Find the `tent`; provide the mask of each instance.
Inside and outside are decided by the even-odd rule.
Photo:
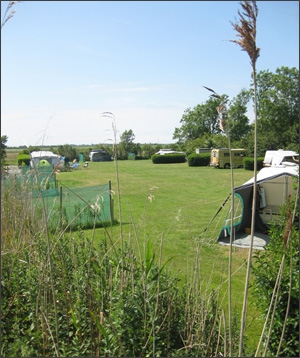
[[[34,151],[31,153],[31,157],[30,166],[32,169],[34,166],[38,166],[40,162],[42,166],[43,165],[47,164],[47,162],[52,166],[54,167],[55,166],[61,161],[61,156],[57,155],[50,151]]]
[[[255,220],[256,224],[260,221],[267,227],[271,221],[276,222],[280,215],[280,207],[285,203],[288,196],[294,197],[297,192],[297,186],[299,175],[299,165],[292,166],[264,167],[257,175],[257,184],[260,189],[261,197],[260,206],[258,210],[258,216]],[[252,208],[252,202],[254,177],[241,186],[234,188],[234,217],[233,222],[234,236],[233,240],[244,238],[250,235]],[[219,243],[229,243],[231,224],[231,210],[227,215],[227,217],[219,234],[218,239]],[[255,226],[255,236],[264,241],[263,247],[268,241],[268,237]]]

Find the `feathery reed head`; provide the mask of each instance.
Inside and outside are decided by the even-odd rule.
[[[3,27],[7,22],[9,20],[13,17],[17,10],[15,10],[9,11],[11,10],[12,7],[18,3],[22,2],[20,1],[9,1],[5,12],[4,15],[1,25],[1,31]],[[10,11],[10,13],[8,12]]]
[[[239,3],[242,6],[243,12],[239,11],[238,12],[240,18],[240,22],[231,23],[233,27],[237,32],[237,36],[241,39],[235,40],[229,40],[241,46],[242,50],[246,51],[251,59],[251,63],[254,68],[256,61],[260,54],[260,48],[256,48],[256,21],[258,13],[258,9],[255,1],[244,1]]]

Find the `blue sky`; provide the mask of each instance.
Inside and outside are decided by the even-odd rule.
[[[136,143],[171,143],[175,128],[180,126],[180,121],[185,110],[206,102],[210,93],[201,86],[208,86],[220,94],[226,94],[232,99],[244,88],[249,88],[251,81],[251,66],[248,54],[231,41],[237,38],[230,22],[238,19],[238,12],[241,8],[239,1],[52,1],[24,1],[13,6],[18,11],[3,27],[1,33],[1,135],[8,135],[8,146],[30,145],[87,144],[109,143],[114,137],[111,119],[102,116],[102,112],[113,112],[116,121],[117,139],[126,130],[133,129]],[[299,1],[257,1],[259,12],[257,20],[257,46],[261,48],[261,54],[257,61],[257,71],[268,70],[272,72],[282,66],[299,68]],[[8,1],[1,1],[1,16],[2,20]],[[251,119],[251,107],[248,114]]]

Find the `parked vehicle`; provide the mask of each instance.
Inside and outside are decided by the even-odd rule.
[[[160,149],[159,151],[154,154],[158,154],[156,155],[160,154],[158,155],[173,154],[185,154],[184,152],[171,150],[172,149]]]
[[[101,162],[108,161],[112,161],[113,159],[105,150],[101,149],[95,149],[97,150],[92,150],[89,154],[90,161],[95,162]]]
[[[263,162],[263,166],[270,166],[274,167],[286,165],[294,165],[299,164],[299,154],[294,151],[280,149],[276,151],[274,150],[270,150],[266,151],[265,156]]]
[[[217,148],[211,150],[210,166],[218,168],[222,168],[229,169],[230,167],[230,149],[228,148]],[[232,157],[233,168],[238,168],[243,167],[243,159],[245,155],[245,149],[231,149]]]
[[[211,148],[196,148],[195,150],[196,154],[206,153],[210,153],[211,152]]]

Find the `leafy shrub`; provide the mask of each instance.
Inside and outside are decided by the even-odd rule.
[[[158,154],[155,154],[151,156],[152,161],[154,164],[158,164],[177,163],[184,163],[186,162],[186,158],[185,154],[181,154],[177,153],[179,154],[166,154],[162,155]]]
[[[254,158],[249,157],[245,157],[243,160],[243,166],[245,169],[246,170],[254,170]],[[263,163],[264,157],[260,157],[258,158],[257,159],[257,169],[259,170],[263,168]]]
[[[135,160],[148,160],[151,158],[144,156],[136,155],[135,158]]]
[[[20,253],[12,252],[4,256],[3,262],[1,286],[2,294],[2,356],[55,356],[59,354],[63,356],[127,356],[131,357],[152,356],[209,356],[222,348],[224,334],[223,329],[219,332],[222,314],[219,305],[217,292],[213,292],[207,297],[199,292],[196,285],[190,284],[180,285],[176,277],[169,274],[166,267],[157,265],[149,242],[143,260],[138,260],[130,248],[126,246],[122,257],[119,251],[112,252],[104,240],[97,248],[80,232],[78,238],[63,236],[51,248],[51,269],[48,262],[48,243],[43,239],[37,239],[30,248],[26,246]]]
[[[263,337],[264,348],[268,338],[267,356],[271,356],[294,357],[299,356],[299,233],[298,222],[293,228],[292,233],[287,244],[286,242],[291,216],[291,208],[289,202],[283,209],[282,220],[276,225],[272,226],[270,234],[270,242],[263,251],[259,251],[255,256],[255,260],[253,264],[254,281],[252,287],[253,295],[255,298],[255,303],[261,310],[265,319],[270,308],[271,315],[267,321],[267,332]],[[276,296],[277,302],[271,300],[278,275],[281,271],[281,267],[283,267],[280,287]],[[273,323],[271,326],[271,316],[273,316]]]
[[[210,154],[204,153],[196,154],[198,153],[193,153],[189,155],[187,159],[188,161],[188,165],[191,166],[208,166],[210,162]]]
[[[18,153],[17,160],[18,166],[24,165],[28,166],[30,165],[30,161],[31,159],[30,154],[20,153],[19,155]]]

